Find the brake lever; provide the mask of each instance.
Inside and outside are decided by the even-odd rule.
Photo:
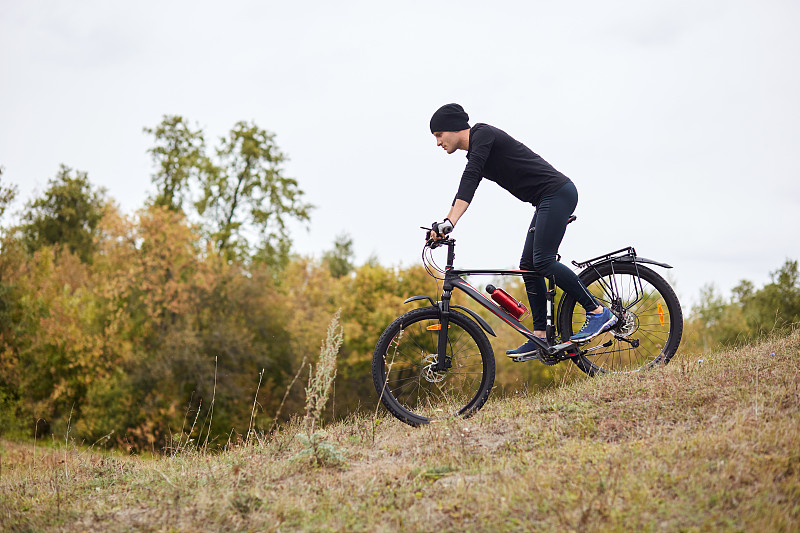
[[[426,246],[427,246],[433,249],[437,246],[436,243],[435,239],[433,239],[429,237],[432,231],[434,231],[430,228],[420,226],[420,229],[426,230]]]

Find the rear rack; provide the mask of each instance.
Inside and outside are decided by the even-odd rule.
[[[591,265],[595,263],[610,260],[616,258],[628,256],[633,257],[637,256],[634,248],[629,246],[625,248],[599,256],[582,262],[572,261],[572,264],[578,268],[583,268]]]

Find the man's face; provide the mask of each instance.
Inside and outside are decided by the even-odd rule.
[[[435,132],[434,135],[437,141],[437,146],[441,146],[448,154],[451,154],[458,149],[459,137],[457,132]]]

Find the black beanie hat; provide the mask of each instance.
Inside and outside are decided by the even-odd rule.
[[[431,133],[440,132],[465,130],[470,128],[468,122],[469,116],[459,104],[451,103],[440,107],[433,115],[430,122]]]

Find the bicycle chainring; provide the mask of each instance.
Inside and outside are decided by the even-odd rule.
[[[547,354],[540,350],[538,359],[544,364],[550,366],[557,364],[561,361],[561,359],[558,354],[551,355]]]

